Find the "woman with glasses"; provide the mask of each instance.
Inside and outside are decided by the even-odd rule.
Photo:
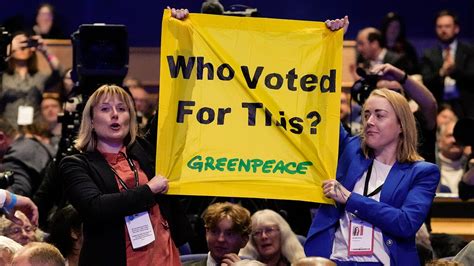
[[[44,233],[35,226],[30,221],[26,215],[20,211],[16,211],[15,215],[24,225],[20,225],[11,221],[4,216],[0,216],[0,230],[1,234],[13,240],[22,245],[25,245],[31,242],[43,241]]]
[[[255,258],[259,261],[271,266],[289,265],[305,257],[303,247],[296,235],[291,229],[289,225],[280,214],[268,209],[258,211],[252,215],[251,219],[252,223],[251,227],[252,231],[250,240],[244,248],[239,253],[240,256]]]

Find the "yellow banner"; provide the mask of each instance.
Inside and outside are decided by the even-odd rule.
[[[299,200],[326,203],[332,202],[324,197],[321,187],[322,180],[335,178],[338,152],[341,75],[343,35],[342,30],[335,32],[328,30],[322,22],[315,22],[193,14],[183,21],[172,18],[166,9],[163,16],[162,33],[157,160],[157,172],[169,178],[170,182],[169,194],[244,197]]]

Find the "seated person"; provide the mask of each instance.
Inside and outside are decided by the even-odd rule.
[[[71,204],[57,211],[51,218],[49,226],[49,235],[46,239],[47,242],[58,248],[63,255],[70,266],[79,265],[79,257],[82,246],[83,239],[82,228],[82,220],[78,213]]]
[[[31,242],[42,241],[44,237],[44,233],[35,226],[30,221],[26,215],[20,211],[16,211],[14,215],[22,221],[23,225],[18,224],[13,222],[2,215],[0,218],[0,234],[5,236],[17,242],[22,245],[25,245]]]
[[[65,260],[57,248],[52,245],[47,243],[43,243],[35,242],[36,243],[31,243],[25,246],[17,252],[13,258],[12,265],[32,266],[35,265],[62,266],[66,265]]]
[[[251,231],[251,221],[249,211],[239,205],[227,202],[223,203],[216,203],[209,206],[204,212],[202,216],[205,224],[206,232],[206,239],[209,251],[207,258],[200,261],[192,261],[183,265],[192,265],[196,266],[201,265],[230,265],[241,260],[238,255],[240,249],[246,245],[249,239],[249,235]]]
[[[437,162],[441,172],[440,192],[442,192],[458,194],[458,185],[465,171],[465,167],[466,159],[463,155],[463,148],[454,138],[453,133],[456,122],[455,121],[451,121],[440,126],[438,141],[438,158]]]
[[[11,265],[11,260],[12,262],[13,257],[16,253],[18,251],[23,247],[15,241],[9,238],[4,236],[0,236],[0,265]]]
[[[0,156],[1,160],[0,167],[0,171],[8,170],[13,172],[13,183],[7,189],[13,193],[30,197],[36,192],[43,178],[43,171],[47,164],[53,157],[53,152],[51,148],[43,143],[33,136],[20,133],[14,126],[5,119],[0,116]]]
[[[61,136],[62,124],[58,122],[58,116],[62,111],[62,104],[60,99],[60,95],[56,93],[43,93],[43,98],[40,105],[42,122],[43,122],[46,129],[50,144],[54,147],[54,153],[56,153],[58,149],[59,141]]]
[[[258,211],[252,215],[252,231],[250,240],[246,246],[241,250],[239,255],[252,257],[268,265],[287,265],[291,263],[294,263],[300,259],[306,257],[302,245],[295,234],[291,229],[288,223],[284,220],[282,216],[274,211],[267,209]]]

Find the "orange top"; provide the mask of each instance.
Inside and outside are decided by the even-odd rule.
[[[158,204],[149,210],[149,212],[151,221],[155,235],[155,241],[143,247],[137,249],[133,249],[126,226],[125,225],[126,247],[126,251],[127,265],[131,266],[152,265],[181,265],[178,251],[171,237],[169,227],[167,222],[161,214]],[[126,184],[129,189],[135,188],[135,181],[133,172],[122,152],[125,153],[125,146],[119,154],[106,153],[102,153],[109,164]],[[146,175],[139,165],[137,161],[133,160],[138,172],[139,180],[139,185],[143,185],[147,183],[148,179]],[[117,176],[116,177],[117,183],[121,192],[126,189],[119,183]]]

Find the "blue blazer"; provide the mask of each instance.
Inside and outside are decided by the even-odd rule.
[[[439,169],[435,164],[420,161],[412,163],[402,163],[396,162],[392,167],[381,191],[380,202],[374,200],[355,193],[351,195],[345,205],[321,205],[310,227],[305,245],[306,256],[320,256],[329,258],[332,252],[335,232],[339,225],[339,219],[345,210],[351,213],[381,229],[385,245],[390,252],[391,265],[420,265],[416,249],[415,240],[416,233],[424,221],[431,206],[440,177]],[[372,160],[365,157],[361,149],[359,137],[350,137],[346,131],[341,127],[340,131],[339,158],[336,178],[347,190],[352,191],[356,182],[367,170]]]

